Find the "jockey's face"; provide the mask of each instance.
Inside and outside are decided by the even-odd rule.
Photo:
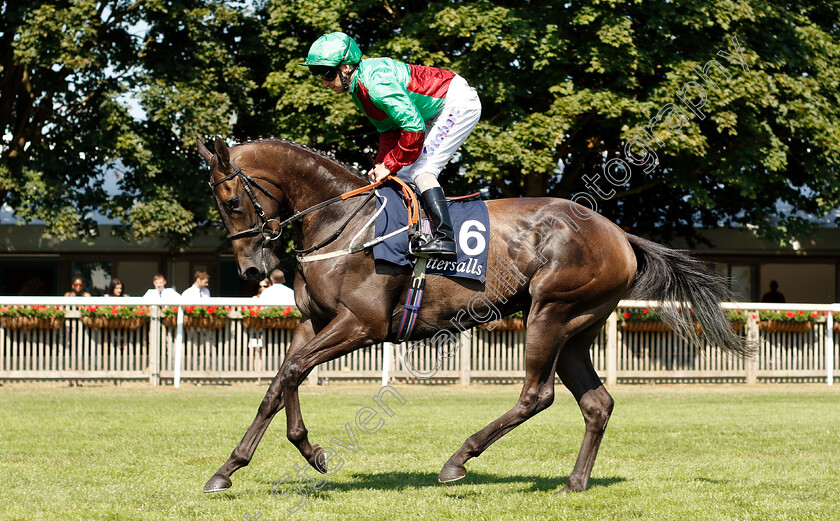
[[[328,81],[322,78],[322,86],[329,88],[335,92],[335,93],[339,94],[343,93],[344,89],[340,79],[337,75],[332,81]]]
[[[335,92],[335,93],[340,94],[344,92],[344,88],[341,79],[340,75],[337,74],[332,80],[327,80],[321,77],[322,85],[327,88],[329,88]],[[341,73],[347,77],[348,83],[352,77],[352,75],[348,77],[349,72],[352,70],[352,66],[346,65],[341,65]]]

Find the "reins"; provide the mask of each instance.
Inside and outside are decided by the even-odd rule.
[[[398,183],[407,201],[409,223],[411,227],[419,222],[419,206],[415,193],[406,183],[394,176],[389,176],[378,181],[321,202],[294,214],[282,222],[274,218],[268,218],[253,189],[254,187],[277,203],[282,204],[280,200],[244,172],[231,160],[232,172],[220,179],[209,184],[213,190],[222,183],[238,178],[250,200],[261,223],[245,230],[228,234],[227,239],[232,240],[260,235],[264,238],[263,247],[267,247],[271,242],[280,238],[282,228],[299,220],[308,214],[333,204],[367,192],[369,193],[362,203],[343,221],[332,235],[314,246],[302,250],[294,249],[298,257],[319,249],[337,239],[352,220],[374,196],[374,189],[389,180]],[[272,227],[271,222],[276,223],[276,230]]]
[[[343,222],[335,231],[332,235],[317,245],[302,250],[294,249],[294,252],[299,255],[303,255],[319,249],[328,244],[340,236],[340,235],[351,221],[361,210],[374,196],[374,191],[371,190],[367,197],[363,201]]]

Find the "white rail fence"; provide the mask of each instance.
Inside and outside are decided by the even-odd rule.
[[[251,298],[223,298],[168,301],[166,305],[207,305],[232,307],[230,315],[222,329],[168,327],[161,318],[161,302],[142,299],[0,297],[0,307],[12,305],[57,305],[66,308],[64,324],[57,329],[13,329],[0,327],[0,380],[147,380],[153,385],[170,381],[177,386],[182,379],[219,381],[273,377],[282,364],[294,331],[285,329],[255,329],[244,327],[241,310],[261,303]],[[840,305],[728,303],[726,306],[747,311],[748,321],[740,334],[748,335],[760,346],[755,356],[747,360],[723,353],[709,346],[699,350],[670,332],[626,332],[618,325],[618,313],[634,308],[655,307],[655,303],[623,301],[598,336],[590,351],[595,369],[607,383],[653,381],[725,381],[754,383],[760,381],[825,381],[829,386],[840,369],[840,333],[834,330],[832,312],[840,312]],[[435,346],[430,341],[375,345],[321,365],[310,374],[309,382],[315,384],[338,380],[397,379],[415,382],[455,382],[521,380],[524,375],[525,331],[493,331],[477,328],[450,337],[448,342]],[[149,322],[136,330],[90,329],[82,323],[80,309],[82,305],[118,305],[150,305]],[[817,311],[823,316],[809,332],[781,333],[761,330],[755,317],[759,310]]]

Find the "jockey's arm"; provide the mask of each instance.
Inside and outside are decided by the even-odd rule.
[[[379,145],[378,152],[374,161],[375,164],[383,163],[386,156],[389,153],[396,147],[400,137],[401,131],[399,130],[393,130],[379,133]]]
[[[409,97],[405,88],[393,80],[384,76],[375,77],[376,81],[368,87],[370,98],[374,105],[382,111],[398,129],[381,127],[383,122],[370,118],[380,132],[380,145],[376,160],[377,164],[381,162],[392,173],[396,173],[404,166],[412,164],[420,155],[425,137],[425,122],[420,112]]]

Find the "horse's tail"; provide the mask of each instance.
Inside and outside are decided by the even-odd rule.
[[[732,300],[732,293],[729,289],[726,279],[696,259],[681,251],[675,250],[627,233],[628,239],[636,255],[637,261],[637,270],[630,298],[642,300],[656,300],[663,304],[660,313],[664,322],[682,337],[697,345],[701,345],[700,339],[693,322],[697,319],[708,342],[726,351],[745,356],[753,352],[753,347],[746,342],[744,338],[733,331],[730,322],[719,302]]]

